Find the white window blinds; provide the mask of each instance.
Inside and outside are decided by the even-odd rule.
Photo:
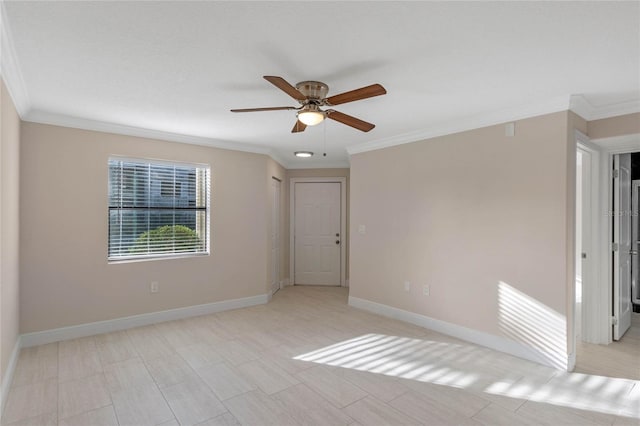
[[[209,248],[210,170],[205,166],[109,158],[109,236],[108,259],[113,260],[194,254],[208,254]]]

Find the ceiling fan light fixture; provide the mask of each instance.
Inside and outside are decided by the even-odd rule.
[[[314,153],[310,151],[297,151],[293,154],[297,157],[304,158],[308,158],[314,155]]]
[[[297,117],[299,121],[308,126],[316,125],[322,122],[325,118],[325,113],[318,108],[317,106],[313,105],[309,105],[302,110],[297,113]]]

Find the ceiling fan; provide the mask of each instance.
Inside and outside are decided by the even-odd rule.
[[[264,76],[265,79],[300,103],[300,107],[287,106],[283,107],[250,108],[246,109],[232,109],[231,112],[251,112],[285,110],[297,110],[297,120],[293,128],[292,133],[302,132],[309,126],[320,124],[326,117],[365,132],[372,130],[375,125],[332,109],[321,110],[321,107],[337,105],[386,94],[384,87],[379,84],[375,84],[332,96],[326,97],[330,87],[324,83],[316,81],[305,81],[297,83],[295,87],[281,77],[275,76]]]

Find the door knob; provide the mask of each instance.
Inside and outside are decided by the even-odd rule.
[[[629,253],[631,255],[638,255],[638,251],[636,250],[630,250]]]
[[[340,242],[339,240],[336,240],[336,241],[337,246]]]
[[[336,237],[339,237],[339,233],[336,233]]]

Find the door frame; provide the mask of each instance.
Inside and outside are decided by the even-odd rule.
[[[583,192],[589,192],[590,207],[588,213],[583,212],[583,228],[587,227],[590,237],[587,247],[582,247],[590,260],[582,271],[582,302],[581,325],[581,341],[593,343],[600,343],[602,339],[600,335],[601,323],[607,319],[607,310],[602,310],[604,304],[600,303],[603,297],[599,283],[602,279],[601,270],[603,252],[600,241],[607,241],[602,239],[600,217],[601,206],[600,190],[602,169],[601,158],[601,148],[590,141],[588,137],[576,129],[575,134],[577,145],[577,150],[589,155],[589,168],[590,178],[583,187]],[[571,338],[576,349],[575,320],[576,307],[575,294],[574,293],[573,326],[574,334]],[[577,246],[576,251],[581,249]],[[586,215],[588,220],[584,220]],[[575,286],[575,282],[571,283]]]
[[[592,218],[600,223],[595,224],[599,229],[599,248],[597,252],[600,256],[596,260],[599,266],[600,272],[594,291],[597,298],[594,302],[597,306],[594,312],[590,312],[590,319],[594,321],[595,329],[593,335],[596,339],[591,343],[608,344],[613,341],[613,329],[612,325],[613,309],[612,303],[613,299],[613,284],[612,280],[613,262],[611,254],[613,229],[611,215],[613,196],[611,185],[613,177],[613,158],[615,154],[620,154],[640,152],[640,133],[590,140],[600,151],[600,180],[599,201],[597,205],[596,213]]]
[[[282,185],[282,181],[272,175],[271,188],[273,191],[271,194],[271,224],[270,247],[271,263],[270,292],[272,296],[282,288],[282,273],[281,269],[282,261],[282,228],[280,219],[281,215]],[[277,230],[278,241],[277,252],[277,258],[273,259],[274,234],[276,234],[275,230]],[[273,282],[274,269],[278,270],[277,271],[275,282]],[[275,264],[277,267],[273,268]]]
[[[341,240],[344,244],[340,244],[340,257],[341,261],[340,270],[340,287],[346,287],[346,256],[348,239],[346,233],[346,222],[347,218],[346,209],[346,177],[307,177],[305,178],[290,178],[290,188],[289,192],[290,196],[290,212],[289,221],[290,225],[289,234],[290,239],[289,248],[289,275],[291,285],[295,285],[295,190],[295,183],[339,183],[341,192],[340,199],[340,222],[341,220],[340,230]]]

